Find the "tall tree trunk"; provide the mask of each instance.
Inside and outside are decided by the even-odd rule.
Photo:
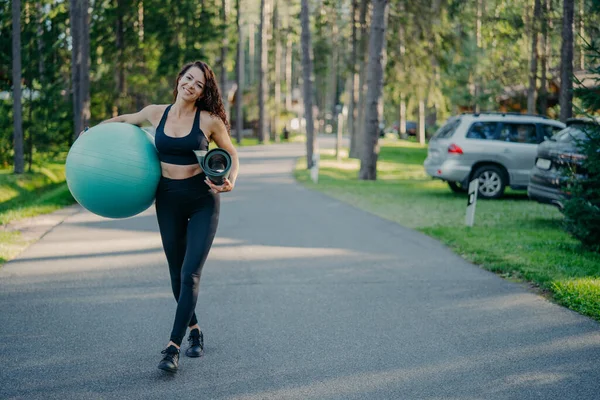
[[[260,40],[259,51],[260,56],[259,75],[259,85],[258,92],[259,117],[258,136],[260,144],[268,140],[269,136],[267,130],[266,99],[267,95],[268,61],[267,45],[266,18],[266,0],[261,0],[260,5],[260,17],[259,36]]]
[[[81,114],[80,121],[82,129],[89,125],[90,114],[90,31],[89,0],[81,0],[80,7],[80,30],[81,34],[80,45],[81,60],[80,67],[80,80],[81,78],[80,88]]]
[[[476,37],[477,53],[476,57],[478,58],[481,56],[482,42],[482,31],[481,33],[482,26],[483,0],[477,0],[476,17]],[[480,71],[478,67],[479,63],[475,62],[474,85],[474,110],[476,113],[480,112],[481,81],[480,75]]]
[[[43,26],[46,19],[41,2],[38,2],[36,8],[36,20],[37,42],[37,49],[39,57],[38,60],[38,69],[39,79],[43,86],[46,80],[45,77],[44,55],[43,34],[44,30]]]
[[[406,134],[407,133],[406,126],[407,118],[406,95],[402,92],[400,95],[399,118],[399,135],[403,138]]]
[[[73,140],[77,139],[77,135],[82,131],[81,114],[82,107],[81,94],[81,68],[82,58],[80,42],[81,38],[81,11],[80,2],[77,0],[70,0],[70,27],[72,43],[72,52],[71,56],[72,62],[71,68],[72,84],[73,109],[74,125]]]
[[[359,67],[359,92],[358,125],[359,129],[357,133],[357,157],[360,158],[365,140],[366,131],[365,130],[366,107],[367,83],[368,60],[369,54],[369,24],[371,0],[364,3],[364,19],[361,20],[361,47],[359,51],[360,62]]]
[[[425,143],[425,100],[421,97],[419,97],[418,110],[418,129],[417,136],[418,142],[422,145],[426,144]]]
[[[12,58],[13,102],[14,155],[14,174],[22,174],[24,171],[24,159],[23,140],[22,117],[21,84],[21,25],[20,21],[21,11],[21,0],[12,0]]]
[[[281,74],[282,52],[281,38],[279,24],[279,2],[275,0],[273,11],[273,39],[275,42],[275,72],[274,97],[275,95],[274,108],[273,133],[275,142],[280,142],[279,127],[279,119],[281,100],[281,84],[282,78]]]
[[[123,3],[124,0],[116,0],[117,4],[116,38],[117,58],[116,68],[117,96],[118,96],[116,109],[113,108],[113,114],[117,114],[122,113],[123,104],[122,103],[125,98],[125,61],[124,24],[125,5]]]
[[[306,122],[307,142],[307,168],[310,169],[313,165],[313,156],[315,148],[313,109],[313,99],[312,76],[313,72],[312,47],[310,29],[309,13],[308,0],[301,0],[301,27],[302,31],[301,35],[302,51],[303,83],[304,113]]]
[[[357,24],[359,20],[358,15],[358,0],[352,0],[352,8],[351,12],[352,24],[352,44],[350,62],[351,83],[349,86],[349,98],[348,121],[347,127],[350,137],[350,154],[357,154],[356,145],[356,136],[357,130],[356,126],[357,118],[357,109],[358,93],[359,77],[357,69],[357,54],[358,50],[357,29]]]
[[[289,10],[290,6],[289,2],[286,2],[285,26],[286,38],[285,65],[285,86],[286,90],[285,97],[285,107],[288,112],[292,109],[292,67],[293,47],[293,43],[290,26],[290,19]]]
[[[531,27],[531,46],[529,78],[529,85],[527,95],[527,112],[531,114],[535,114],[535,108],[536,100],[535,96],[536,92],[537,74],[538,44],[539,25],[542,17],[541,12],[541,0],[534,0],[533,17]]]
[[[30,88],[29,92],[28,111],[28,133],[26,141],[27,141],[27,152],[26,159],[28,166],[28,172],[32,172],[33,157],[34,137],[33,112],[33,88]],[[31,59],[33,58],[31,52],[32,46],[29,46],[30,58]],[[28,81],[33,82],[33,77]]]
[[[359,158],[361,153],[361,148],[364,137],[363,130],[364,126],[365,106],[365,98],[366,68],[365,60],[367,56],[367,48],[368,44],[367,39],[367,14],[369,7],[369,0],[362,0],[360,10],[360,32],[359,47],[357,56],[358,62],[358,69],[359,81],[358,85],[357,122],[354,126],[356,130],[354,134],[355,144],[353,147],[351,144],[350,155],[351,158]]]
[[[538,113],[542,115],[547,115],[548,93],[547,71],[548,69],[547,64],[550,56],[549,52],[551,47],[549,37],[549,20],[550,14],[549,9],[551,0],[544,0],[544,4],[542,5],[541,22],[542,23],[541,30],[541,41],[542,39],[540,58],[540,87],[538,97]]]
[[[221,19],[223,26],[223,34],[220,58],[221,56],[220,65],[220,89],[221,93],[222,101],[227,111],[229,108],[227,92],[227,75],[226,62],[229,42],[228,44],[227,14],[228,0],[222,0],[221,11]],[[230,112],[227,112],[228,117]]]
[[[398,124],[399,122],[398,130],[398,134],[400,138],[404,138],[406,134],[406,95],[402,87],[400,95],[399,113]],[[400,23],[399,30],[399,48],[400,58],[399,63],[403,73],[405,72],[406,68],[404,67],[406,64],[405,58],[406,46],[406,38],[405,25],[402,23]],[[405,2],[401,0],[400,7],[400,12],[403,13],[405,12]]]
[[[138,48],[145,48],[144,43],[144,0],[139,0],[138,5],[138,18],[137,22],[138,32]],[[148,74],[146,66],[146,56],[144,51],[138,51],[138,59],[139,67],[143,74]],[[143,92],[136,92],[136,109],[141,110],[146,104],[145,93]]]
[[[46,88],[47,81],[46,77],[44,59],[45,50],[43,41],[44,27],[46,16],[43,10],[43,6],[40,1],[37,4],[36,26],[37,34],[37,51],[39,56],[38,69],[38,74],[40,85],[43,92]],[[43,129],[40,129],[42,135],[47,135],[48,131],[48,107],[42,107],[40,111]],[[33,150],[34,143],[32,135],[30,135],[30,144],[29,148]],[[32,163],[31,156],[29,164],[29,171],[32,171]],[[45,97],[45,93],[41,96]]]
[[[32,171],[33,140],[34,133],[33,116],[33,110],[34,106],[33,99],[33,83],[35,74],[33,69],[29,68],[25,76],[25,80],[29,83],[29,97],[27,105],[27,124],[28,128],[23,132],[24,152],[24,161],[28,167],[28,172]],[[31,19],[36,17],[32,17],[32,8],[26,1],[25,6],[25,24],[30,24]],[[28,59],[32,60],[34,57],[33,53],[34,49],[32,42],[32,38],[30,35],[28,44],[25,48],[28,54]]]
[[[367,78],[367,82],[368,90],[366,98],[365,132],[363,148],[361,154],[361,163],[359,175],[359,179],[364,180],[376,180],[378,151],[379,127],[379,122],[381,117],[378,112],[378,107],[382,93],[383,81],[383,65],[382,60],[384,56],[385,47],[385,35],[388,11],[388,0],[373,0],[373,12],[371,24],[369,47],[369,60]]]
[[[255,49],[256,45],[255,40],[255,33],[254,29],[255,27],[253,23],[248,24],[249,33],[248,31],[249,45],[249,77],[248,82],[251,86],[255,81],[255,74],[256,60]]]
[[[437,55],[439,51],[436,47],[436,39],[433,29],[428,34],[430,42],[430,46],[428,46],[430,53],[429,55],[431,68],[431,76],[428,83],[426,91],[425,110],[427,124],[435,125],[437,118],[437,112],[438,106],[435,100],[428,114],[427,106],[429,103],[429,97],[433,94],[434,87],[441,87],[440,79],[439,65]],[[441,0],[433,0],[431,7],[431,26],[439,26],[441,17]]]
[[[327,105],[326,114],[330,113],[332,117],[330,122],[332,126],[336,125],[337,116],[336,107],[338,86],[337,88],[338,68],[338,41],[337,10],[335,9],[328,10],[333,14],[331,26],[330,46],[332,50],[330,55],[329,70],[329,75],[327,87],[328,91],[327,98]]]
[[[530,6],[534,0],[524,0],[523,5],[525,11],[523,15],[524,35],[524,48],[530,48],[530,44],[529,41],[532,36],[528,34],[531,30],[532,22],[533,20],[531,14],[532,9]]]
[[[580,0],[579,3],[579,22],[578,20],[579,26],[579,70],[583,71],[585,68],[585,27],[584,23],[585,9],[585,0]]]
[[[272,51],[274,33],[272,24],[274,0],[267,0],[265,3],[265,30],[264,34],[266,35],[266,61],[264,70],[266,74],[266,88],[265,107],[267,130],[267,138],[270,140],[274,140],[273,119],[273,107],[271,107],[273,95],[274,79],[271,57]]]
[[[563,5],[562,36],[560,78],[560,94],[559,98],[560,110],[560,120],[564,122],[568,119],[572,117],[572,100],[573,96],[572,92],[573,58],[573,34],[574,0],[564,0]]]
[[[144,42],[144,0],[139,0],[138,7],[138,36],[139,44],[143,44]]]
[[[242,140],[243,126],[243,104],[244,82],[244,45],[243,28],[241,20],[241,15],[240,0],[236,0],[236,20],[238,35],[237,51],[236,70],[236,82],[237,86],[236,105],[236,135],[237,143],[240,144]]]

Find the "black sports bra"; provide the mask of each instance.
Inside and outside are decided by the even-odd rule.
[[[190,133],[183,137],[172,137],[165,134],[164,127],[169,111],[173,105],[169,105],[166,109],[156,130],[155,139],[155,145],[158,152],[158,157],[160,161],[171,164],[182,165],[189,165],[198,163],[198,162],[193,150],[208,150],[209,142],[206,136],[200,128],[200,109],[197,108],[192,129]]]

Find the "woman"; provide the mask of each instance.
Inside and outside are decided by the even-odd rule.
[[[162,175],[157,189],[155,206],[162,241],[169,267],[172,289],[178,303],[170,339],[158,367],[169,372],[177,372],[180,348],[187,326],[191,329],[188,339],[190,345],[186,352],[188,357],[200,357],[203,353],[203,336],[194,311],[198,295],[201,272],[214,238],[219,218],[219,193],[231,191],[234,187],[239,167],[238,157],[229,135],[229,126],[214,73],[207,64],[197,61],[184,66],[178,74],[174,91],[174,103],[170,105],[151,105],[134,114],[125,114],[102,122],[122,122],[139,125],[149,122],[156,128],[155,143],[161,165]],[[193,150],[207,150],[210,141],[229,152],[233,160],[229,177],[222,185],[215,185],[205,176],[198,163]]]

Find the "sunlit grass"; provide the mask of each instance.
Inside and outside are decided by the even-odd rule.
[[[600,279],[580,278],[578,279],[566,280],[555,282],[554,287],[555,296],[560,303],[576,311],[593,316],[600,314],[600,302],[596,301],[600,296]]]
[[[64,163],[49,163],[41,168],[36,167],[32,172],[18,175],[13,174],[13,169],[0,170],[0,225],[5,226],[10,223],[21,219],[49,213],[57,210],[67,205],[73,204],[74,200],[71,195],[65,182],[65,170]],[[3,230],[0,234],[0,264],[11,259],[26,247],[29,243],[22,239],[18,232]]]
[[[9,260],[17,256],[29,243],[25,240],[24,240],[19,232],[11,231],[0,231],[0,266]]]
[[[296,178],[307,186],[404,226],[418,230],[438,239],[467,259],[507,278],[526,281],[548,293],[558,302],[600,321],[600,255],[584,251],[579,243],[562,230],[562,215],[556,208],[529,201],[525,192],[509,191],[502,200],[477,202],[475,227],[465,227],[466,195],[452,193],[445,182],[429,179],[422,166],[428,150],[416,143],[385,140],[382,144],[378,165],[378,181],[358,181],[359,160],[347,159],[347,149],[341,154],[345,157],[340,161],[336,161],[333,150],[322,151],[318,185],[311,182],[304,160],[297,161]]]
[[[12,169],[5,169],[0,171],[0,224],[5,224],[13,220],[53,211],[65,205],[74,202],[65,184],[65,168],[63,163],[50,163],[42,167],[36,167],[33,171],[18,175],[12,173]]]

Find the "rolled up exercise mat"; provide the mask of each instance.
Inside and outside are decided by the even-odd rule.
[[[199,164],[207,177],[216,185],[221,185],[224,183],[224,179],[229,177],[232,162],[230,154],[225,150],[220,148],[216,148],[209,151],[195,150],[194,152],[196,155]]]

